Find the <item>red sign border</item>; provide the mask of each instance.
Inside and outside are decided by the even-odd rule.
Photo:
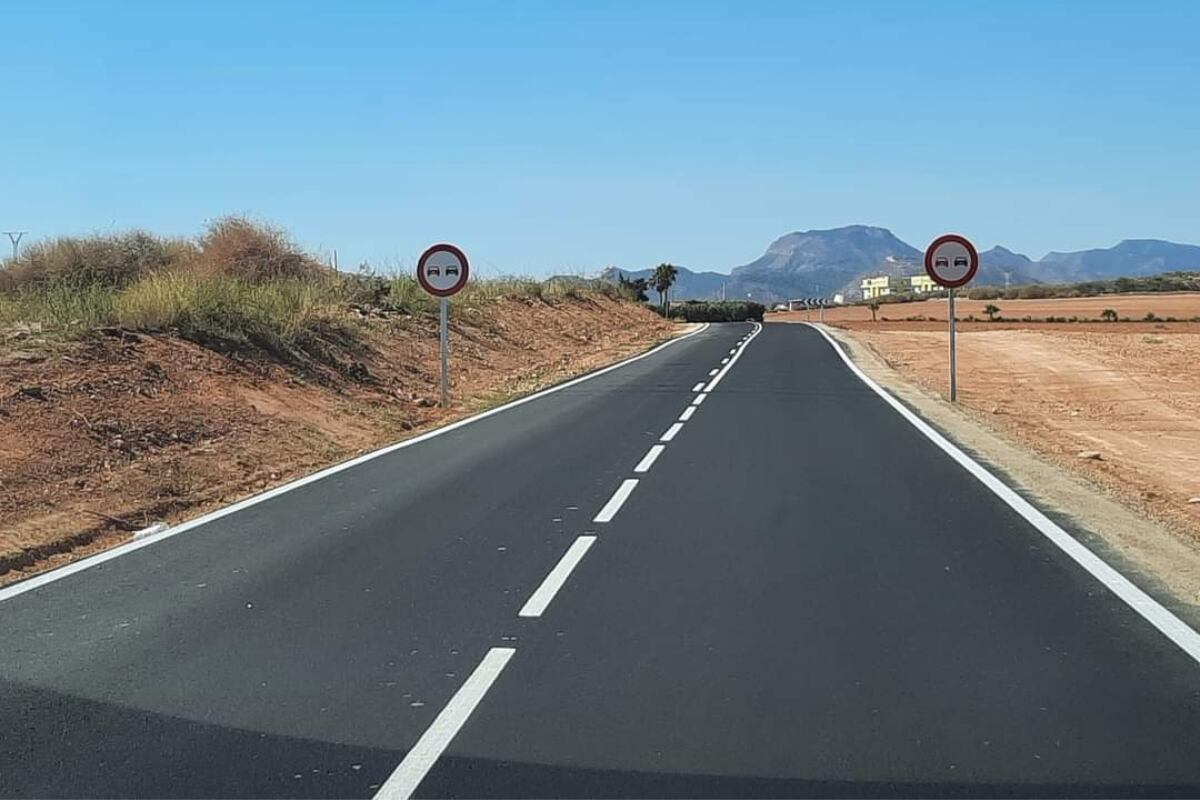
[[[927,246],[924,256],[924,264],[927,275],[936,283],[945,288],[958,288],[967,284],[973,279],[979,268],[979,255],[974,245],[965,237],[959,234],[950,233],[939,236]],[[966,248],[971,258],[971,263],[967,273],[963,278],[955,282],[944,281],[936,274],[933,264],[933,254],[936,249],[947,242],[957,242]]]
[[[469,277],[469,262],[461,249],[449,243],[439,243],[431,246],[423,252],[419,259],[416,270],[417,279],[423,289],[428,293],[437,297],[449,297],[456,294],[464,288]],[[428,283],[424,270],[425,262],[436,252],[450,252],[459,259],[462,265],[462,273],[458,283],[446,290],[439,290]]]

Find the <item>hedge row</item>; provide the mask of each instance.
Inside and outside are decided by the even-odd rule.
[[[749,301],[694,301],[671,302],[669,315],[671,319],[677,319],[689,322],[733,322],[753,320],[761,322],[766,309],[763,304]]]

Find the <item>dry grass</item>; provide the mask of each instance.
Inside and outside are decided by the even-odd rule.
[[[138,331],[173,331],[185,338],[223,352],[236,351],[263,354],[300,366],[310,361],[339,367],[346,352],[361,348],[364,318],[435,314],[438,304],[408,275],[347,274],[334,272],[297,246],[281,228],[236,216],[217,219],[195,240],[163,238],[139,231],[76,238],[64,237],[37,243],[0,270],[0,327],[35,326],[53,336],[75,337],[106,326]],[[619,289],[605,283],[568,279],[503,278],[472,282],[453,302],[455,311],[479,308],[503,298],[551,302],[559,298],[580,298],[597,291],[613,297]]]

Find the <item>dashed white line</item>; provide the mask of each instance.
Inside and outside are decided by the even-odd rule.
[[[762,331],[762,324],[755,323],[756,327],[743,344],[738,348],[737,352],[729,361],[709,382],[703,390],[710,393],[733,366],[745,351],[752,340]]]
[[[698,406],[702,404],[708,395],[705,393],[699,393],[696,397],[692,402],[692,406]]]
[[[728,363],[730,359],[728,358],[730,357],[726,357],[722,359],[721,364],[723,365]]]
[[[651,467],[660,454],[665,450],[665,446],[661,444],[657,444],[651,447],[649,451],[637,465],[634,469],[634,473],[643,473],[648,472]]]
[[[735,347],[729,351],[729,354],[732,355],[736,353],[737,348]]]
[[[716,375],[718,371],[719,370],[715,368],[709,371],[708,375],[711,377]]]
[[[696,384],[692,389],[693,392],[698,392],[702,390],[705,384],[703,381]]]
[[[597,523],[606,523],[612,520],[638,484],[638,479],[626,479],[596,516],[593,521]]]
[[[374,796],[376,800],[406,800],[412,796],[421,782],[462,727],[516,651],[512,648],[497,647],[491,649],[437,717]]]
[[[660,438],[660,442],[670,442],[683,427],[683,423],[675,422]]]
[[[695,412],[697,408],[693,405],[690,405],[684,409],[679,418],[679,422],[684,422],[688,421]]]
[[[519,612],[518,617],[536,618],[542,615],[557,593],[565,583],[573,570],[580,562],[588,550],[595,542],[598,537],[594,535],[579,536],[531,596]]]

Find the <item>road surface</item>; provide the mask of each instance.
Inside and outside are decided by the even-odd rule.
[[[0,591],[0,796],[163,797],[1137,795],[1200,795],[1200,667],[1194,631],[1047,530],[947,453],[855,374],[821,333],[805,325],[715,325],[616,369],[352,466],[63,577]]]

